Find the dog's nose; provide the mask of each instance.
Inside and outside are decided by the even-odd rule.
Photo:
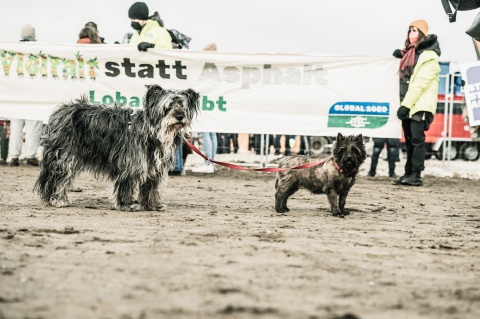
[[[184,115],[182,114],[176,114],[175,117],[178,121],[182,121],[184,119]]]

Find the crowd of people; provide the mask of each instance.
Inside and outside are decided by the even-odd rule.
[[[404,48],[395,50],[393,55],[400,59],[399,79],[400,83],[400,106],[397,115],[402,122],[403,133],[405,138],[407,157],[404,174],[397,178],[395,167],[399,159],[400,139],[384,138],[374,138],[374,144],[371,163],[368,175],[372,177],[376,175],[376,170],[381,151],[386,147],[388,163],[388,174],[393,180],[393,185],[406,185],[419,186],[423,185],[421,174],[425,168],[424,164],[426,151],[425,134],[433,120],[437,102],[438,77],[440,70],[439,63],[440,49],[436,35],[428,33],[428,23],[424,20],[415,20],[409,26]],[[37,157],[43,123],[33,119],[0,118],[0,164],[6,165],[9,157],[11,166],[19,166],[21,153],[23,148],[27,165],[40,166]],[[146,51],[151,48],[167,49],[188,47],[189,38],[175,30],[166,30],[157,12],[153,16],[149,16],[149,9],[144,2],[136,2],[129,8],[128,13],[133,31],[129,43],[136,45],[139,51]],[[239,149],[238,142],[238,134],[206,132],[200,132],[200,142],[204,152],[210,159],[214,159],[216,153],[237,153]],[[254,134],[253,141],[249,146],[257,154],[267,154],[272,146],[278,156],[282,148],[285,156],[291,155],[291,140],[296,136],[284,135],[268,135]],[[80,30],[77,41],[78,44],[98,44],[105,43],[105,39],[99,35],[97,24],[90,21]],[[184,170],[185,161],[189,151],[182,147],[177,149],[175,166],[170,175],[181,175]],[[21,31],[21,42],[36,41],[35,28],[27,23]],[[310,144],[308,136],[301,136],[299,154],[310,155]],[[214,173],[214,165],[206,165],[192,169],[195,172]],[[217,51],[216,43],[210,43],[203,50],[208,51]]]

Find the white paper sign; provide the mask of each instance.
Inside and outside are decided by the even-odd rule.
[[[465,101],[467,106],[469,122],[470,126],[476,126],[480,125],[480,62],[476,62],[474,63],[466,64],[461,66],[462,77],[465,81],[464,90]]]

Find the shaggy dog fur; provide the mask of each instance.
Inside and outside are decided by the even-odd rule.
[[[116,209],[128,211],[149,210],[162,210],[166,208],[160,201],[159,185],[166,184],[168,173],[174,166],[176,148],[181,146],[184,129],[190,126],[193,117],[197,114],[199,94],[191,89],[182,91],[166,90],[157,85],[147,86],[143,109],[135,113],[131,109],[119,106],[109,107],[102,105],[91,105],[85,97],[68,104],[60,105],[52,114],[42,137],[43,155],[40,175],[34,186],[44,204],[58,207],[69,206],[67,192],[71,187],[75,177],[82,171],[89,171],[97,177],[105,176],[114,182],[114,205]]]
[[[323,165],[304,169],[282,171],[277,173],[275,201],[275,210],[280,213],[288,212],[287,202],[288,198],[301,188],[306,188],[314,194],[326,194],[331,208],[332,215],[337,216],[349,215],[349,213],[345,208],[346,200],[349,190],[354,184],[359,168],[366,158],[366,154],[365,147],[362,135],[355,136],[353,135],[344,137],[340,132],[337,137],[333,151],[333,155],[326,159]],[[282,159],[279,163],[279,167],[293,167],[317,161],[318,159],[301,156],[289,156]]]

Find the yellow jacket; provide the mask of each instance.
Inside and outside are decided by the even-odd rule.
[[[438,85],[440,69],[439,60],[439,56],[432,50],[425,50],[420,55],[413,71],[407,93],[400,105],[410,108],[409,117],[420,111],[426,111],[435,114],[437,106],[438,96]]]
[[[160,26],[157,21],[151,20],[147,20],[147,22],[142,29],[140,34],[135,30],[130,41],[131,44],[138,44],[142,42],[149,42],[147,43],[155,44],[155,48],[168,49],[172,49],[172,40],[170,35],[168,31]]]

